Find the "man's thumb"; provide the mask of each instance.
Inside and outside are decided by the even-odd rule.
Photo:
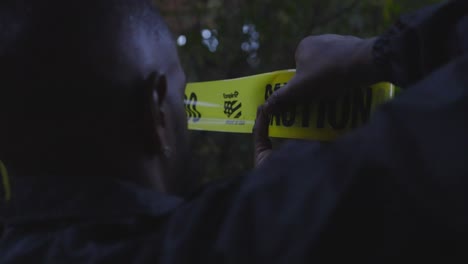
[[[279,113],[285,111],[287,107],[295,103],[297,96],[295,93],[298,89],[297,88],[300,84],[299,80],[296,75],[283,87],[274,92],[266,101],[263,107],[263,112],[268,115],[273,114]]]
[[[268,115],[266,115],[264,111],[262,106],[257,109],[257,116],[253,132],[255,144],[254,142],[254,152],[255,150],[254,157],[256,166],[263,162],[270,154],[272,150],[272,144],[269,138],[268,132],[269,126],[269,120]]]

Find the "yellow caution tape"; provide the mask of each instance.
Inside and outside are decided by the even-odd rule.
[[[295,74],[295,70],[285,70],[235,79],[194,83],[188,83],[185,94],[185,102],[189,129],[195,130],[242,133],[252,133],[258,106],[262,105],[271,94],[285,85]],[[268,135],[274,137],[304,139],[311,139],[325,141],[333,140],[338,136],[366,122],[377,106],[394,97],[398,88],[389,83],[380,83],[371,87],[356,90],[348,95],[333,101],[324,101],[301,105],[297,105],[288,112],[272,116]]]

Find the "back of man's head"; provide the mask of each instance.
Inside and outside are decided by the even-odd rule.
[[[162,93],[155,97],[160,107],[176,105],[183,107],[182,94],[185,80],[178,61],[176,50],[167,26],[152,5],[147,0],[91,0],[73,1],[51,0],[42,1],[25,0],[21,1],[8,1],[0,3],[0,158],[18,171],[34,166],[43,167],[43,173],[61,173],[75,163],[85,162],[96,165],[100,163],[108,165],[139,158],[159,145],[171,145],[167,139],[157,139],[153,145],[148,143],[155,131],[148,131],[148,117],[145,113],[154,111],[146,109],[148,96],[145,87],[163,84]],[[176,88],[182,91],[171,92]]]

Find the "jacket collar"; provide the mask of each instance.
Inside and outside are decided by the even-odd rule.
[[[161,216],[170,212],[182,203],[182,199],[168,195],[127,182],[114,179],[110,177],[95,178],[39,177],[10,177],[11,197],[9,201],[0,200],[0,222],[7,223],[15,223],[45,221],[65,219],[81,219],[114,218],[138,215]]]

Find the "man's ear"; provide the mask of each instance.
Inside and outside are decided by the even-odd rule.
[[[156,155],[162,153],[164,146],[164,136],[161,132],[166,125],[166,118],[167,118],[162,106],[166,99],[167,91],[167,84],[166,77],[155,72],[152,72],[144,84],[144,96],[143,100],[144,114],[144,121],[145,141],[144,139],[145,148],[150,155]]]

